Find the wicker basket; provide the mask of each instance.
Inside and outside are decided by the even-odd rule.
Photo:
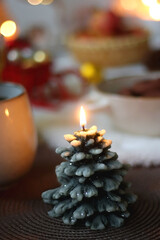
[[[116,37],[96,38],[84,39],[78,38],[74,35],[70,36],[67,41],[67,45],[75,57],[81,62],[90,62],[96,65],[101,67],[114,66],[118,66],[138,62],[143,60],[148,52],[149,48],[149,33],[145,31],[140,35],[128,35],[121,37]]]

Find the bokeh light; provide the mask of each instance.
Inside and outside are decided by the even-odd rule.
[[[152,4],[157,4],[158,3],[157,0],[142,0],[142,3],[147,6],[150,7],[154,5]]]
[[[21,53],[22,57],[26,59],[31,58],[33,54],[33,50],[31,48],[27,47],[23,49],[22,48]]]
[[[53,3],[54,0],[43,0],[41,4],[44,5],[51,5],[49,4]]]
[[[96,71],[94,65],[90,63],[85,63],[84,65],[83,63],[80,69],[80,71],[82,75],[83,76],[87,78],[90,78],[95,76]]]
[[[6,20],[8,21],[3,22],[0,28],[0,33],[5,37],[11,37],[16,33],[17,27],[15,22],[11,20]]]
[[[43,0],[28,0],[28,4],[29,3],[32,5],[37,5],[41,4]]]
[[[40,63],[44,61],[45,61],[46,57],[46,53],[43,51],[37,51],[34,55],[34,57],[33,57],[35,61],[36,62]]]
[[[13,61],[13,62],[17,60],[18,60],[19,55],[17,50],[11,50],[10,52],[9,50],[7,57],[9,61]]]
[[[152,19],[156,21],[160,21],[160,4],[157,4],[157,5],[150,7],[149,12],[150,15]]]
[[[8,118],[10,114],[9,115],[9,111],[7,107],[5,110],[5,114]]]

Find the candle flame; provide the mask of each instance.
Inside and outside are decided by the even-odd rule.
[[[83,106],[81,106],[80,113],[80,125],[84,131],[85,128],[86,122],[86,116]]]
[[[5,114],[8,118],[9,116],[9,111],[6,107],[5,112]]]

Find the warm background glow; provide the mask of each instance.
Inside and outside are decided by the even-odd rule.
[[[81,105],[80,114],[80,125],[81,127],[85,127],[86,123],[86,115],[83,107]]]
[[[122,0],[120,1],[123,8],[129,11],[135,10],[137,6],[137,2],[136,1]]]
[[[152,6],[150,7],[149,11],[151,18],[157,21],[159,21],[160,19],[160,4],[156,4],[158,5]]]
[[[3,22],[0,28],[0,33],[5,37],[11,37],[16,33],[17,27],[15,22],[10,20],[6,20],[8,21]]]
[[[154,4],[158,3],[157,0],[142,0],[142,3],[145,5],[150,7],[151,6]]]
[[[160,1],[158,0],[119,0],[115,0],[115,1],[113,4],[113,9],[121,15],[129,15],[137,17],[145,20],[149,20],[160,21]]]

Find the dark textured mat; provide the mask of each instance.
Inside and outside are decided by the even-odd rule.
[[[116,229],[110,227],[103,231],[92,231],[85,228],[75,227],[71,227],[63,224],[61,220],[57,219],[50,219],[47,214],[47,212],[51,207],[48,205],[44,204],[40,198],[40,194],[45,190],[55,187],[57,184],[53,166],[57,165],[61,160],[50,150],[45,147],[41,147],[38,152],[37,159],[33,168],[27,175],[5,191],[0,191],[0,240],[85,240],[89,239],[98,240],[145,240],[160,240],[160,167],[147,169],[145,168],[137,168],[130,170],[126,178],[133,183],[133,190],[139,197],[137,202],[130,208],[131,215],[129,219],[127,219],[123,227]]]
[[[96,240],[103,239],[115,239],[119,240],[138,239],[143,239],[147,240],[152,239],[156,240],[160,239],[160,193],[153,193],[150,197],[146,197],[140,196],[138,201],[131,209],[132,214],[130,218],[126,221],[124,226],[118,229],[113,228],[109,228],[104,231],[92,231],[85,228],[71,227],[63,224],[61,220],[55,219],[51,219],[47,216],[47,212],[50,206],[43,204],[41,200],[16,201],[4,200],[0,200],[0,224],[1,234],[0,239],[33,240],[48,240],[52,239],[57,240],[72,240],[79,239],[83,240],[90,239]]]

